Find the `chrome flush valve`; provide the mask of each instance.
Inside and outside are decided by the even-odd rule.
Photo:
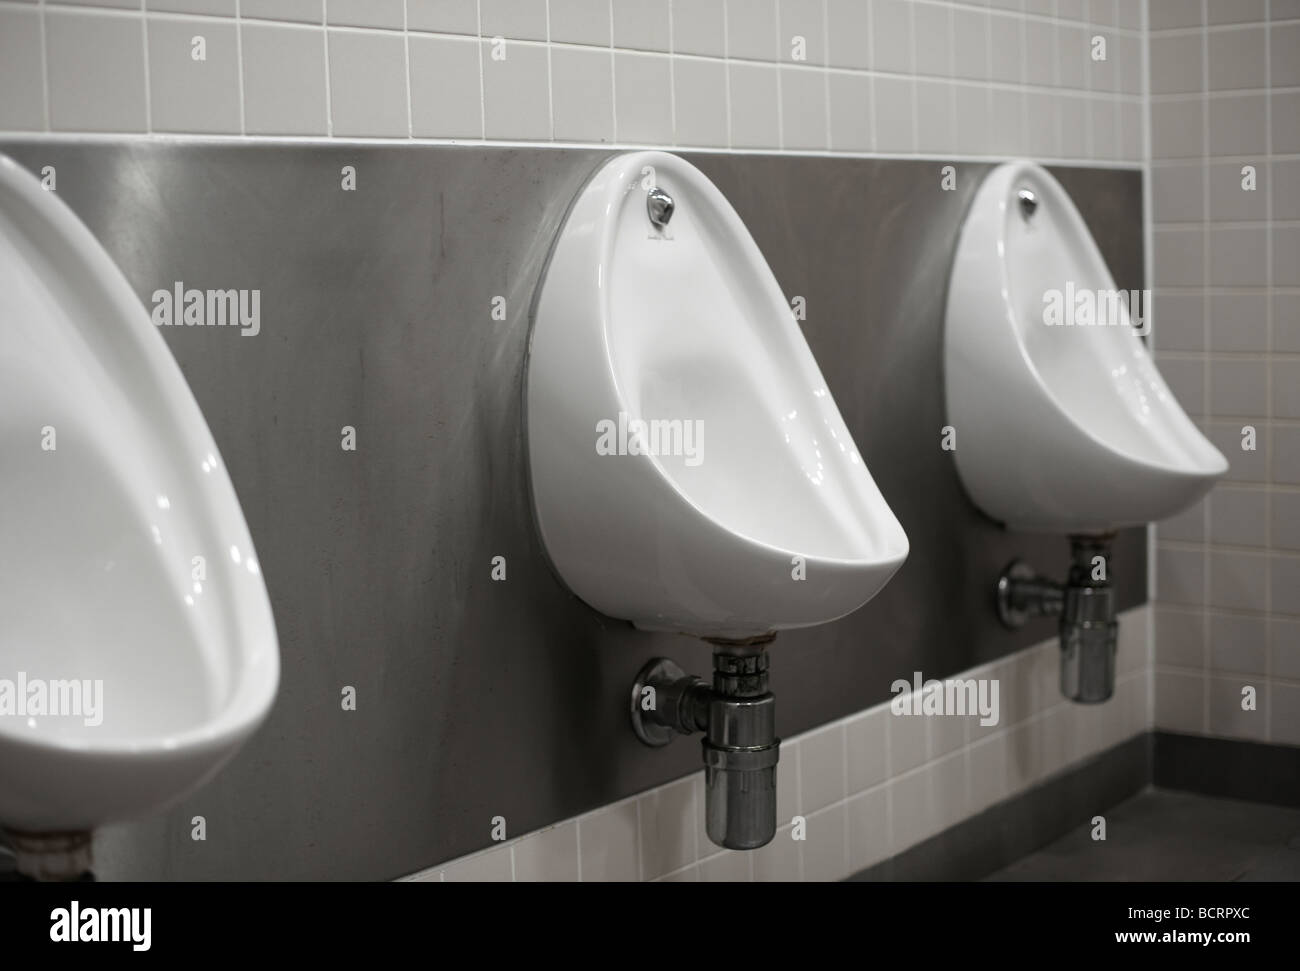
[[[1038,206],[1038,201],[1035,193],[1028,188],[1023,187],[1017,191],[1017,199],[1022,216],[1027,222],[1034,214]]]
[[[706,830],[713,843],[730,849],[754,849],[769,843],[776,831],[776,767],[779,755],[779,739],[775,736],[774,697],[768,690],[766,646],[771,636],[744,642],[714,640],[714,673],[712,686],[699,677],[687,675],[669,659],[654,659],[641,670],[633,687],[631,712],[634,731],[645,745],[664,746],[679,734],[706,733],[702,742],[706,787]]]
[[[647,197],[647,210],[650,221],[657,227],[661,229],[665,228],[671,219],[675,210],[675,202],[669,194],[659,187],[655,187],[649,190]]]

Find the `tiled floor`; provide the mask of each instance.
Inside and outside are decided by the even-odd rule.
[[[1064,881],[1300,881],[1300,809],[1276,806],[1162,790],[1150,789],[1113,809],[1106,817],[1106,841],[1091,839],[1092,825],[1084,825],[1037,852],[992,875],[989,880]]]

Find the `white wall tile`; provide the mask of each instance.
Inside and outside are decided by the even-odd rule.
[[[667,53],[670,49],[670,0],[612,0],[613,47]]]
[[[808,815],[844,799],[846,795],[845,733],[843,724],[835,723],[828,727],[800,737],[799,770],[802,812]]]
[[[845,864],[849,857],[846,808],[843,802],[806,817],[806,837],[803,848],[803,880],[822,882],[842,879],[845,874]]]
[[[457,861],[445,867],[442,873],[443,882],[505,882],[513,880],[512,849],[508,844]]]
[[[570,882],[579,880],[578,857],[578,829],[576,821],[571,821],[531,834],[513,845],[514,879],[519,882]]]
[[[639,879],[638,830],[636,802],[629,800],[594,812],[577,820],[582,876],[583,881],[634,881]]]
[[[775,62],[781,59],[778,53],[777,0],[727,0],[727,33],[728,53],[729,57],[768,62]]]
[[[280,135],[324,135],[328,132],[324,30],[315,28],[244,23],[241,27],[245,132],[249,134]]]
[[[675,53],[722,57],[726,52],[725,0],[672,0],[673,40],[673,49]]]
[[[409,132],[409,116],[407,102],[407,79],[405,47],[401,34],[351,31],[330,29],[328,33],[328,45],[331,117],[334,134],[360,136],[406,136]]]
[[[255,18],[320,24],[324,23],[324,0],[240,0],[240,12],[243,19]],[[413,6],[422,0],[407,0]]]
[[[554,116],[554,135],[555,139],[589,142],[608,142],[614,139],[614,114],[611,55],[608,51],[571,48],[555,48],[551,53],[552,104]]]
[[[724,135],[727,129],[726,64],[721,61],[686,58],[679,58],[674,61],[673,74],[675,95],[676,143],[685,146],[713,146],[718,144],[720,132]]]
[[[44,88],[40,12],[35,9],[7,9],[0,9],[0,129],[15,130],[39,130],[45,128]]]
[[[145,84],[143,31],[141,19],[87,12],[48,10],[45,15],[51,126],[54,130],[96,132],[144,132],[148,125]]]
[[[601,46],[609,46],[611,42],[611,8],[609,0],[549,0],[550,40],[556,42]]]
[[[492,58],[494,45],[489,39],[482,42],[481,56],[483,79],[486,137],[490,139],[525,139],[548,140],[551,136],[548,52],[544,46],[506,41],[503,60]]]
[[[826,102],[826,79],[821,72],[801,67],[780,67],[782,115],[782,146],[787,149],[825,150],[828,146],[828,132]]]
[[[239,59],[235,24],[212,21],[181,20],[150,16],[148,22],[149,87],[153,131],[165,132],[240,133]],[[205,58],[197,61],[193,55],[201,51]]]
[[[480,138],[483,134],[482,104],[479,70],[480,45],[474,38],[412,34],[408,38],[412,134],[417,137]]]
[[[865,75],[833,72],[828,76],[831,147],[836,151],[865,153],[872,150],[871,99],[871,78]]]
[[[331,25],[370,27],[379,27],[393,29],[403,29],[405,20],[404,0],[326,0],[326,22]]]
[[[547,4],[531,0],[479,0],[479,11],[481,35],[485,38],[500,36],[510,39],[547,40]]]
[[[780,129],[778,117],[778,83],[777,68],[765,65],[732,62],[728,67],[731,114],[730,121],[730,145],[736,148],[774,147],[779,145]]]
[[[638,814],[642,860],[641,879],[655,879],[696,861],[697,855],[696,832],[705,807],[696,805],[695,792],[695,780],[693,776],[653,790],[640,798]]]
[[[665,55],[617,52],[614,57],[615,87],[615,103],[619,141],[641,144],[671,144],[673,137],[671,63],[670,58]]]
[[[413,30],[478,35],[478,0],[406,0],[408,29]],[[485,27],[485,36],[493,36]],[[498,22],[493,21],[493,26],[501,26]]]

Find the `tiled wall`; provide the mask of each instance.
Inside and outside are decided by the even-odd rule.
[[[431,0],[27,0],[0,0],[0,131],[209,133],[230,135],[477,139],[974,156],[1027,155],[1043,160],[1142,161],[1143,5],[1133,0]],[[206,46],[204,61],[192,57],[197,36]]]
[[[1138,607],[1122,613],[1115,696],[1104,705],[1086,706],[1064,701],[1059,694],[1059,646],[1056,637],[960,675],[999,680],[1001,719],[996,726],[981,727],[978,718],[896,716],[887,703],[782,743],[778,780],[778,833],[768,846],[749,853],[716,848],[704,833],[702,772],[408,878],[417,881],[502,880],[686,880],[690,881],[839,880],[893,856],[1087,758],[1150,729],[1150,607]],[[804,840],[792,839],[792,819],[804,817]],[[1080,823],[1093,816],[1093,807],[1079,806]]]
[[[1157,528],[1156,725],[1167,730],[1300,745],[1300,397],[1300,0],[1150,0],[1151,170],[1155,291],[1153,337],[1159,365],[1177,395],[1231,462],[1230,474],[1203,503]],[[1256,688],[1256,709],[1243,711],[1243,687]],[[1244,427],[1256,429],[1256,450],[1242,450]],[[1254,171],[1255,190],[1242,188],[1247,165]]]

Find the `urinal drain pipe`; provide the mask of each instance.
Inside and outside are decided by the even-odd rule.
[[[1058,616],[1061,654],[1060,685],[1063,696],[1081,703],[1101,703],[1113,695],[1118,626],[1109,569],[1110,551],[1113,534],[1071,536],[1071,563],[1064,585],[1042,576],[1022,561],[1014,561],[999,578],[997,589],[998,614],[1004,625],[1015,630],[1033,616]]]
[[[668,659],[654,659],[643,668],[633,687],[632,716],[634,731],[646,745],[663,746],[680,734],[704,733],[702,744],[706,786],[706,830],[713,843],[731,849],[755,849],[771,841],[776,829],[776,770],[780,745],[775,733],[775,699],[768,689],[768,638],[744,641],[710,640],[714,647],[713,685],[686,673]]]

